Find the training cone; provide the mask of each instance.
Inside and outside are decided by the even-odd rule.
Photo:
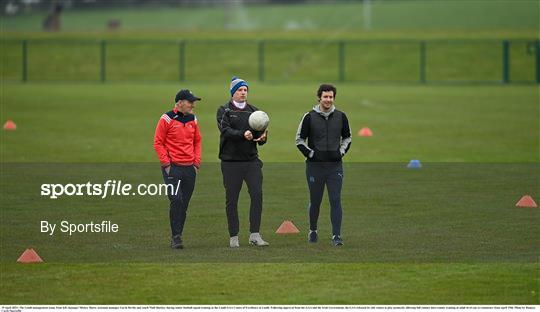
[[[44,261],[41,258],[34,249],[30,248],[29,248],[25,250],[18,259],[17,262],[22,263],[39,263]]]
[[[524,195],[516,204],[517,207],[526,208],[537,208],[538,206],[532,197],[528,195]]]
[[[414,159],[412,160],[408,163],[407,168],[421,168],[422,166],[419,160]]]
[[[358,132],[358,136],[366,137],[370,137],[373,136],[373,133],[370,128],[366,127],[362,127]]]
[[[298,228],[291,222],[293,221],[285,220],[276,231],[277,234],[295,234],[300,232]]]
[[[4,125],[3,128],[5,130],[16,130],[17,127],[15,123],[11,120],[7,120]]]

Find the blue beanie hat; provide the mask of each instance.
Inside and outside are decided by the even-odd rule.
[[[248,88],[249,88],[247,83],[246,81],[235,76],[233,76],[231,80],[230,89],[231,97],[240,87],[244,86]]]

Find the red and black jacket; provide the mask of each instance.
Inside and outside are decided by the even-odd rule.
[[[172,110],[162,115],[157,125],[154,138],[154,147],[163,168],[171,164],[183,165],[193,165],[199,168],[201,161],[201,136],[195,115],[191,114],[183,114],[175,108]]]

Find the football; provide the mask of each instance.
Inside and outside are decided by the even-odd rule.
[[[249,116],[249,120],[248,121],[251,128],[257,131],[264,131],[267,127],[269,123],[269,118],[268,116],[265,112],[261,111],[255,111]]]

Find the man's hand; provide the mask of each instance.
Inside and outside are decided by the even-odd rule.
[[[166,167],[164,167],[164,169],[167,174],[168,175],[169,175],[171,167],[170,165]]]
[[[252,140],[256,142],[262,141],[266,141],[267,137],[267,130],[265,130],[263,134],[257,139]]]
[[[253,140],[253,135],[251,131],[250,130],[246,130],[248,131],[245,131],[244,136],[245,139],[249,141]]]

